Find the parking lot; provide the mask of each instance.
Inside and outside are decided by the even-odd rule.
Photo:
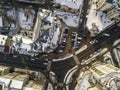
[[[62,37],[61,38],[61,42],[59,46],[58,52],[64,54],[64,55],[68,53],[72,53],[73,50],[78,50],[82,45],[82,43],[84,39],[82,35],[78,34],[76,30],[73,28],[65,27],[63,31]]]

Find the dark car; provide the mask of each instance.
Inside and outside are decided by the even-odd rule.
[[[68,28],[66,28],[64,32],[66,33],[64,34],[68,34]]]

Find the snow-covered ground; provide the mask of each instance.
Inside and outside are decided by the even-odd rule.
[[[56,3],[67,6],[67,7],[75,9],[79,9],[80,5],[84,4],[83,3],[83,0],[56,0]]]
[[[103,12],[102,14],[102,11],[96,11],[96,4],[92,4],[92,5],[90,9],[89,13],[87,17],[88,19],[87,20],[87,24],[86,25],[90,31],[92,28],[92,24],[95,24],[97,27],[99,31],[98,34],[100,32],[105,28],[114,23],[114,21],[109,20],[111,19],[106,18],[106,16]]]
[[[69,12],[65,12],[61,10],[57,10],[56,13],[59,17],[60,18],[64,21],[67,26],[76,27],[78,27],[79,23],[79,16],[75,14]]]

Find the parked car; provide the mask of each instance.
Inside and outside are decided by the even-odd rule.
[[[77,40],[82,40],[82,37],[79,35],[77,35]]]
[[[76,36],[78,34],[76,32],[72,32],[72,36]]]
[[[65,29],[64,33],[67,34],[68,34],[68,28],[65,28]]]
[[[69,37],[68,36],[68,28],[66,27],[64,31],[63,36]]]
[[[66,45],[66,43],[64,41],[61,45],[61,48],[64,49]]]
[[[77,43],[75,46],[75,49],[79,49],[80,48],[80,44]]]
[[[62,42],[66,42],[66,38],[62,38]]]

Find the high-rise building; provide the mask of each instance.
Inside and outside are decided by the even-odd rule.
[[[4,35],[0,35],[0,51],[2,52],[9,53],[10,40],[10,38],[9,37]]]
[[[114,55],[118,65],[119,68],[120,66],[120,39],[119,39],[115,41],[113,45],[115,48],[113,50]]]
[[[75,88],[75,90],[119,90],[120,88],[119,84],[120,82],[120,69],[111,65],[103,63],[97,62],[95,64],[94,62],[90,68],[83,71],[81,69],[82,73],[81,71],[80,74],[77,80],[77,84]]]
[[[25,84],[27,85],[23,87],[23,90],[44,90],[44,86],[41,82],[37,82],[32,80],[27,83],[29,84]]]
[[[112,19],[120,19],[120,9],[118,8],[113,8],[107,12],[106,17]]]
[[[95,3],[97,3],[96,8],[97,6],[97,10],[100,10],[104,11],[114,6],[112,4],[114,0],[99,0]]]

